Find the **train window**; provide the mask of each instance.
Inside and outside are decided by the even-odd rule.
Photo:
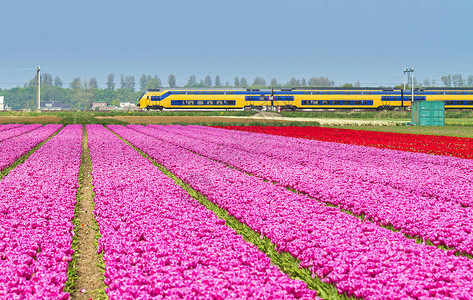
[[[473,101],[465,101],[465,105],[473,105]]]
[[[315,100],[316,101],[311,101],[313,105],[318,105],[319,103],[319,101]]]
[[[342,103],[340,104],[345,105],[350,105],[350,101],[341,101]]]
[[[232,91],[227,91],[226,94],[234,94],[234,92]]]
[[[340,105],[340,102],[342,101],[336,100],[331,102],[333,103],[331,104],[336,105]]]
[[[197,105],[204,105],[204,101],[197,101]]]
[[[361,101],[355,101],[357,100],[353,101],[353,104],[356,105],[361,105],[362,104]]]
[[[329,105],[330,103],[330,101],[321,101],[322,103],[322,105]]]
[[[214,104],[219,105],[223,105],[224,104],[223,101],[215,101],[216,103]]]
[[[191,100],[189,100],[189,102],[188,100],[186,104],[189,105],[195,105],[195,101]]]

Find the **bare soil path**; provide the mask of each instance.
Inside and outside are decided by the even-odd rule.
[[[94,208],[91,171],[92,171],[92,165],[89,153],[88,142],[88,138],[84,127],[82,163],[79,179],[79,185],[80,183],[78,202],[76,206],[75,224],[76,224],[75,234],[77,239],[76,252],[74,255],[76,262],[77,277],[75,283],[75,290],[71,298],[74,299],[106,299],[104,292],[103,260],[97,253],[97,242],[98,226],[94,215],[93,214]]]

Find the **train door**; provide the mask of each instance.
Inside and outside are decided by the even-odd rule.
[[[381,96],[381,106],[384,107],[388,107],[390,105],[389,100],[390,97],[386,95],[382,95],[384,96]]]

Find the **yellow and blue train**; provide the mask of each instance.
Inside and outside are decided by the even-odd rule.
[[[175,88],[164,88],[147,90],[139,97],[139,107],[146,110],[179,109],[187,110],[198,109],[206,110],[217,109],[236,109],[253,108],[257,109],[267,106],[276,106],[286,110],[323,109],[388,109],[411,106],[411,100],[445,101],[445,109],[473,109],[473,88],[435,88],[415,89],[413,100],[411,90],[374,88],[304,88],[243,89],[227,88],[223,89],[197,89]]]

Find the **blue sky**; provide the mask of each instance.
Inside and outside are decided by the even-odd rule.
[[[20,85],[34,77],[36,66],[41,65],[42,71],[57,75],[67,84],[76,76],[83,78],[97,77],[99,84],[104,84],[108,73],[135,75],[137,80],[142,73],[157,75],[165,82],[170,72],[176,75],[178,84],[185,84],[192,73],[201,78],[208,74],[212,76],[219,75],[223,81],[233,82],[233,76],[246,77],[250,82],[256,76],[263,76],[268,82],[273,76],[283,83],[293,77],[327,76],[338,84],[360,81],[363,86],[392,85],[403,81],[403,67],[414,67],[418,79],[431,78],[440,83],[440,76],[450,73],[473,74],[473,41],[470,21],[473,4],[471,0],[429,1],[322,0],[302,1],[277,0],[205,1],[147,1],[143,0],[101,1],[18,0],[3,2],[1,6],[0,29],[0,89]]]

